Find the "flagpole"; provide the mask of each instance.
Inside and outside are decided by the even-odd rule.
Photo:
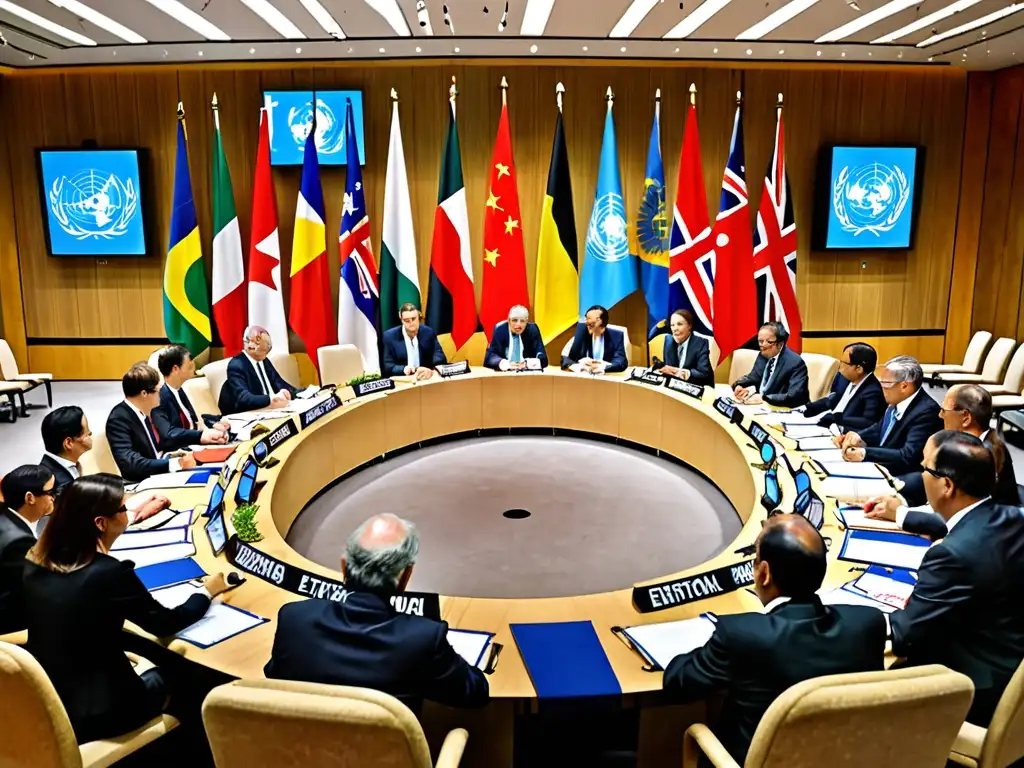
[[[656,119],[660,119],[661,92],[660,88],[656,89],[655,102],[655,115]]]
[[[738,90],[736,93],[736,106],[739,107],[742,105],[742,98],[741,91]]]
[[[697,89],[695,83],[691,83],[689,90],[690,105],[695,107],[696,101],[696,93]]]
[[[458,92],[456,84],[456,78],[453,74],[452,79],[452,83],[449,89],[449,97],[451,108],[454,115],[455,109],[456,99]]]
[[[505,107],[507,106],[507,94],[508,84],[507,79],[503,76],[501,80],[500,86],[502,90],[502,106]]]
[[[556,104],[560,114],[563,110],[563,95],[565,91],[565,88],[562,82],[558,82],[555,89],[556,91]]]
[[[398,94],[396,89],[395,88],[391,88],[390,94],[391,100],[392,98],[393,103],[397,103],[399,99],[398,98]]]
[[[781,120],[781,116],[783,107],[783,94],[778,92],[777,111],[777,121]]]
[[[183,102],[179,101],[177,108],[177,118],[179,122],[181,122],[186,141],[187,141],[187,128],[185,122],[184,110],[183,106]]]
[[[218,100],[216,92],[214,92],[211,103],[214,117],[215,128],[218,133],[220,132],[219,113],[219,109]]]
[[[614,95],[611,86],[608,86],[606,93],[607,108],[610,113],[612,111],[614,99]]]

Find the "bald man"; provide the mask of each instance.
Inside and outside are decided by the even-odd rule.
[[[489,685],[483,673],[456,654],[446,637],[448,623],[395,612],[389,599],[407,589],[418,553],[419,539],[415,525],[389,513],[369,518],[350,535],[340,564],[347,593],[338,601],[312,599],[288,604],[280,610],[271,658],[264,670],[266,677],[371,688],[396,696],[415,709],[423,698],[456,707],[484,706],[489,698]]]
[[[664,672],[664,687],[678,703],[704,699],[713,692],[726,691],[726,699],[714,731],[732,757],[742,765],[760,719],[776,697],[792,685],[814,677],[833,674],[882,670],[887,627],[882,613],[874,608],[859,606],[824,606],[817,595],[826,570],[826,547],[818,531],[802,516],[785,514],[769,517],[757,539],[754,564],[755,592],[764,606],[764,612],[718,616],[715,631],[705,646],[675,658]]]

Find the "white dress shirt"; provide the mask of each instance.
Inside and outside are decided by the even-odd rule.
[[[53,454],[48,451],[44,451],[44,455],[49,456],[54,461],[67,470],[71,475],[73,479],[77,479],[80,476],[78,470],[78,465],[60,456]]]
[[[403,330],[403,340],[404,338],[407,354],[407,368],[411,368],[414,373],[420,366],[420,359],[418,345],[418,336],[410,338]]]
[[[257,361],[246,352],[244,354],[250,362],[257,374],[257,376],[264,394],[273,397],[275,393],[271,390],[269,381],[263,361]]]
[[[775,598],[763,607],[763,613],[767,614],[776,608],[790,601],[792,599],[787,596],[780,596]]]
[[[127,400],[123,401],[132,409],[139,419],[153,449],[155,457],[158,459],[162,458],[162,454],[158,449],[154,440],[149,418],[139,409]],[[169,458],[168,472],[175,472],[180,470],[180,461],[176,458]]]
[[[874,374],[868,374],[856,383],[850,383],[845,390],[842,396],[834,408],[826,412],[834,414],[843,413],[850,401],[861,386],[870,377]]]
[[[678,351],[679,357],[678,367],[682,369],[684,366],[686,355],[688,351],[688,345],[691,337],[689,336],[680,344],[676,343],[674,339],[672,343],[676,345]]]
[[[604,345],[604,333],[598,336],[592,336],[592,348],[591,359],[599,361],[603,361]]]
[[[179,389],[172,386],[165,381],[165,385],[171,392],[178,405],[181,412],[186,420],[188,429],[195,429],[196,427],[191,417],[189,410],[185,407],[181,398]]]
[[[509,343],[506,349],[506,353],[505,357],[499,361],[499,370],[505,371],[509,370],[511,365],[512,347],[515,338],[519,338],[520,356],[520,362],[527,362],[528,359],[525,354],[525,344],[521,334],[513,334],[510,328],[509,335],[510,333]]]
[[[902,528],[909,511],[918,511],[932,514],[936,514],[929,504],[913,507],[909,507],[901,505],[897,510],[896,515],[896,523]],[[947,534],[952,530],[955,525],[960,522],[967,513],[984,502],[991,500],[991,495],[981,500],[962,509],[946,522]]]

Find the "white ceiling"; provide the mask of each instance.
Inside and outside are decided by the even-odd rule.
[[[51,0],[0,0],[0,30],[8,44],[0,46],[0,65],[16,67],[276,60],[323,60],[464,57],[805,61],[820,63],[952,64],[973,69],[998,69],[1024,61],[1024,0],[1017,6],[1006,0],[925,0],[912,6],[913,0],[683,0],[644,0],[508,0],[507,29],[499,31],[505,0],[446,0],[456,35],[443,22],[442,0],[424,0],[430,29],[418,25],[417,0],[171,0],[196,13],[231,39],[212,41],[156,6],[169,0],[76,0]],[[902,9],[836,42],[814,42],[831,31],[897,2]],[[800,11],[758,40],[737,40],[738,35],[785,7]],[[954,5],[963,9],[888,44],[870,42]],[[129,43],[84,17],[95,11],[146,39],[146,43]],[[1004,17],[923,47],[919,43],[1003,10],[1010,12]],[[262,6],[278,12],[298,30],[286,37],[255,11]],[[335,39],[316,21],[310,7],[325,10],[341,28],[346,39]],[[19,16],[19,8],[96,43],[69,40],[44,23]],[[664,39],[677,25],[703,15],[708,19],[681,39]],[[618,22],[635,21],[627,37],[609,37]],[[544,33],[539,36],[520,36],[525,17]]]

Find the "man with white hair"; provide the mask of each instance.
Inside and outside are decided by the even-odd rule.
[[[281,377],[267,357],[273,346],[270,334],[264,327],[252,325],[247,328],[243,337],[243,351],[232,358],[228,365],[226,381],[219,395],[219,407],[223,415],[255,410],[283,408],[292,398],[297,390]]]
[[[507,323],[500,323],[495,326],[485,357],[484,363],[486,367],[496,370],[506,371],[510,370],[515,371],[530,369],[538,370],[547,367],[548,361],[541,334],[537,325],[529,321],[529,309],[522,305],[515,305],[509,310]]]
[[[392,514],[378,514],[367,520],[350,535],[340,563],[346,589],[340,600],[312,599],[290,603],[280,609],[271,658],[264,668],[265,676],[272,678],[371,688],[402,698],[414,706],[425,698],[448,706],[469,707],[486,705],[490,689],[485,675],[457,654],[447,640],[448,623],[396,612],[389,599],[407,589],[419,549],[419,538],[415,525]]]

